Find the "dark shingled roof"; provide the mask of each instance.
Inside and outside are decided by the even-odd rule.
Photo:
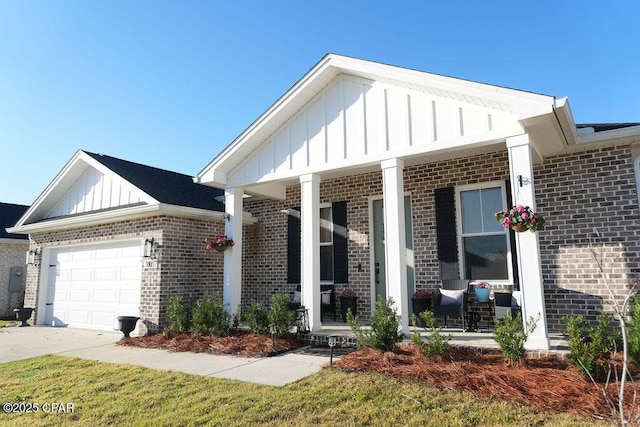
[[[24,214],[30,206],[5,203],[0,203],[0,238],[19,239],[24,240],[28,240],[28,235],[6,233],[6,228],[15,226],[18,221]]]
[[[225,194],[223,190],[195,183],[192,176],[169,171],[127,161],[100,154],[91,153],[85,151],[85,153],[160,202],[173,205],[197,208],[224,212],[224,204],[215,200],[216,198]]]
[[[576,128],[586,128],[590,127],[594,129],[594,132],[598,132],[618,129],[635,126],[640,126],[640,123],[601,123],[597,124],[576,124]]]

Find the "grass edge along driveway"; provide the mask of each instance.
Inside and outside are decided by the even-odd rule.
[[[38,412],[0,413],[0,425],[38,425],[45,426],[73,424],[80,425],[256,425],[373,425],[377,426],[420,425],[444,426],[511,425],[592,426],[596,420],[561,414],[544,414],[534,409],[498,401],[474,399],[463,393],[449,390],[441,391],[429,385],[367,373],[349,373],[334,369],[326,369],[299,382],[282,387],[277,387],[156,370],[136,366],[112,364],[74,358],[47,355],[30,359],[0,364],[0,403],[12,403],[18,411],[32,409]]]

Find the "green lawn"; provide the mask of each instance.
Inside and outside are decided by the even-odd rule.
[[[276,387],[155,370],[140,367],[53,356],[45,356],[0,365],[0,402],[26,402],[40,405],[54,403],[73,404],[73,413],[0,414],[0,425],[34,425],[45,426],[69,424],[90,426],[101,425],[261,425],[420,426],[552,425],[557,426],[591,426],[597,424],[593,420],[571,416],[543,414],[533,409],[500,402],[475,400],[462,393],[451,391],[441,391],[429,386],[367,373],[348,373],[331,369],[326,369],[302,381],[283,387]]]
[[[6,320],[0,320],[0,328],[4,327],[10,324],[15,324],[15,321],[11,320],[12,321]]]

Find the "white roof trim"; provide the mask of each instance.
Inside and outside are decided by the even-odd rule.
[[[481,100],[485,100],[511,107],[519,120],[552,113],[554,106],[554,97],[444,76],[333,54],[329,54],[323,58],[257,119],[206,166],[195,178],[196,182],[223,187],[227,185],[227,174],[245,157],[242,153],[254,149],[276,129],[271,129],[270,123],[274,120],[274,125],[282,124],[291,117],[295,109],[299,109],[294,100],[300,96],[300,102],[309,100],[324,87],[340,74],[347,74],[378,81],[427,87],[442,93],[453,95],[462,95]],[[241,148],[248,143],[246,149]]]
[[[64,182],[66,178],[70,177],[73,170],[79,168],[86,170],[87,167],[92,167],[106,175],[118,176],[125,181],[145,195],[145,202],[151,205],[158,204],[158,201],[127,180],[121,177],[110,169],[81,150],[78,150],[29,208],[17,223],[15,227],[19,227],[31,221],[34,215],[43,209],[47,209],[47,215],[51,209],[45,205],[50,197],[55,197],[56,202],[60,199],[53,193],[57,190],[61,190],[60,195],[66,194],[70,187],[64,188],[68,183]],[[85,162],[86,166],[82,166],[81,162]]]
[[[11,228],[7,228],[7,232],[19,234],[27,234],[45,232],[96,225],[159,215],[165,215],[185,217],[208,220],[223,220],[226,214],[223,212],[165,204],[156,204],[154,205],[143,205],[94,213],[83,214],[75,216],[71,216],[24,225],[17,225]],[[249,214],[245,212],[243,215],[243,224],[253,224],[258,221]]]

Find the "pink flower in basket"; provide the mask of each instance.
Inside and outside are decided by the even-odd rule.
[[[340,295],[341,297],[348,298],[357,298],[357,294],[353,290],[349,289],[345,289],[347,290],[342,291]]]
[[[487,282],[480,282],[476,284],[475,283],[475,288],[484,289],[490,289],[491,287],[491,285]]]

